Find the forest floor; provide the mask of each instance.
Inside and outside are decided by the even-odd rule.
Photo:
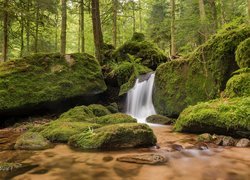
[[[21,168],[8,172],[0,172],[0,179],[32,180],[41,179],[51,180],[64,179],[76,180],[81,179],[102,179],[106,180],[127,179],[145,180],[150,179],[164,180],[171,179],[196,179],[209,180],[220,179],[233,180],[235,179],[246,180],[250,179],[250,148],[223,147],[219,147],[212,144],[196,144],[197,135],[188,134],[174,133],[171,126],[152,127],[158,140],[158,147],[133,149],[116,151],[98,152],[84,152],[71,149],[68,145],[62,144],[55,145],[54,148],[41,151],[34,151],[8,150],[13,144],[18,136],[22,131],[21,127],[4,129],[0,131],[0,161],[17,162],[22,164]],[[163,154],[168,157],[168,162],[158,165],[152,165],[134,164],[116,161],[117,158],[125,155],[138,154],[148,154],[146,153]],[[48,120],[44,119],[36,122],[41,123]]]

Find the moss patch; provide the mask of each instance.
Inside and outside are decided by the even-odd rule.
[[[41,135],[39,133],[33,132],[27,132],[20,136],[17,140],[14,147],[15,149],[28,150],[43,150],[51,147],[51,146],[50,142]]]
[[[36,55],[10,61],[4,63],[0,63],[0,111],[24,107],[27,106],[32,107],[44,103],[51,102],[77,96],[92,95],[100,93],[106,90],[106,86],[104,82],[103,77],[99,63],[91,56],[87,54],[75,54],[67,55],[64,57],[59,54],[47,54],[45,55]]]
[[[102,105],[98,104],[93,104],[87,107],[92,111],[95,116],[99,117],[104,116],[112,113],[107,109],[107,108]]]
[[[242,98],[222,99],[218,99],[211,101],[197,104],[197,105],[189,107],[182,112],[176,123],[174,127],[176,131],[198,133],[212,133],[230,135],[243,137],[250,138],[250,97],[240,97]]]
[[[129,60],[128,54],[135,56],[135,58],[139,58],[142,59],[142,65],[146,66],[149,68],[154,69],[162,63],[166,62],[167,58],[160,49],[156,47],[153,43],[146,41],[144,35],[140,33],[135,33],[133,37],[123,45],[120,47],[115,51],[113,56],[116,61],[117,62],[121,62]]]
[[[129,123],[136,123],[137,121],[137,120],[126,114],[120,113],[115,113],[117,114],[112,114],[100,117],[93,118],[90,120],[88,121],[91,121],[93,123],[106,125],[108,124],[112,124]]]
[[[233,74],[235,74],[232,78],[231,77],[227,83],[225,92],[227,97],[235,97],[246,96],[250,96],[250,69],[248,68],[244,68],[246,69],[241,69]]]
[[[147,146],[151,146],[155,145],[156,141],[156,137],[154,136],[153,132],[147,125],[141,124],[136,124],[130,123],[128,124],[122,124],[105,126],[101,128],[76,135],[71,138],[70,139],[69,143],[71,146],[79,148],[84,150],[87,149],[104,149],[125,148],[140,147]]]
[[[14,163],[4,162],[0,162],[0,171],[11,171],[15,169],[21,168],[22,166],[22,164],[18,163]]]
[[[250,68],[250,38],[247,39],[241,43],[240,44],[237,49],[236,54],[236,58],[237,64],[238,64],[240,68]]]
[[[169,125],[173,123],[175,121],[172,119],[164,116],[158,115],[154,115],[147,117],[146,121],[149,123],[158,124],[165,125]]]
[[[219,97],[221,91],[225,90],[226,84],[232,73],[239,68],[235,60],[235,52],[239,44],[246,39],[250,37],[250,26],[243,24],[236,27],[228,27],[212,37],[204,44],[195,50],[194,52],[183,58],[168,62],[158,67],[156,71],[154,101],[155,107],[158,113],[168,116],[178,116],[183,109],[190,105],[194,105],[198,102],[205,101]]]

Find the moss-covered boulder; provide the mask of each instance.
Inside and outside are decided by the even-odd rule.
[[[112,113],[104,106],[99,104],[93,104],[87,107],[92,111],[95,116],[99,117],[104,116]]]
[[[112,103],[107,106],[105,107],[112,113],[118,113],[119,112],[119,108],[117,103]]]
[[[184,132],[199,133],[211,133],[229,135],[250,138],[250,97],[241,97],[239,98],[223,99],[219,99],[213,100],[208,102],[200,103],[194,106],[190,106],[181,113],[174,127],[176,131]]]
[[[157,124],[165,125],[169,125],[173,123],[174,121],[174,120],[165,116],[159,115],[154,115],[147,117],[146,120],[148,123]]]
[[[243,68],[245,69],[241,69],[234,73],[233,77],[229,79],[226,86],[225,93],[227,97],[237,97],[246,96],[250,96],[250,68]]]
[[[22,166],[22,164],[18,163],[4,162],[0,162],[0,171],[10,171],[21,168]]]
[[[55,121],[54,121],[36,128],[31,129],[31,131],[39,132],[42,136],[46,138],[52,142],[68,142],[69,138],[74,135],[82,133],[91,129],[93,129],[101,127],[101,125],[93,124],[94,123],[78,122],[68,122],[62,121],[59,119]]]
[[[147,125],[143,124],[128,123],[128,124],[109,125],[107,126],[83,133],[74,136],[70,138],[69,143],[71,146],[85,150],[90,149],[109,149],[107,150],[118,148],[118,149],[123,148],[141,147],[145,147],[152,146],[156,144],[156,138],[153,133],[153,132]]]
[[[183,109],[198,102],[210,100],[219,97],[221,91],[225,90],[226,84],[232,73],[239,68],[235,59],[235,52],[239,44],[246,39],[250,37],[250,25],[243,24],[238,26],[228,27],[222,30],[218,33],[210,38],[206,43],[202,45],[193,52],[185,57],[165,63],[156,69],[154,101],[155,107],[158,113],[168,116],[178,116]]]
[[[74,54],[63,56],[59,54],[48,54],[44,55],[35,55],[2,63],[0,63],[0,113],[15,109],[28,108],[33,109],[38,106],[49,106],[51,103],[76,97],[84,97],[80,100],[90,101],[87,97],[94,96],[105,91],[106,87],[99,63],[95,59],[95,58],[87,54]]]
[[[146,66],[154,70],[162,63],[166,62],[168,60],[167,58],[160,49],[156,47],[153,43],[146,41],[144,35],[140,33],[135,33],[132,38],[123,45],[120,47],[115,51],[113,56],[116,61],[117,62],[121,62],[126,61],[129,59],[128,54],[135,56],[136,58],[140,58],[141,60],[142,65]]]
[[[88,122],[99,124],[105,125],[112,124],[130,123],[136,123],[137,121],[137,120],[126,114],[121,113],[118,113],[114,114],[110,114],[105,116],[93,118],[88,120],[90,121]]]
[[[238,64],[240,68],[250,68],[250,38],[247,39],[241,43],[240,44],[237,49],[236,54],[236,58],[237,64]]]
[[[51,146],[50,142],[46,139],[40,134],[35,132],[26,132],[18,138],[16,142],[14,147],[15,149],[26,150],[42,150],[50,148]]]

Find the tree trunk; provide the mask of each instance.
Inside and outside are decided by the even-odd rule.
[[[9,4],[8,0],[6,0],[4,1],[3,18],[3,47],[2,51],[3,55],[3,61],[7,61],[8,49],[8,31],[9,27],[8,26],[9,22],[8,18],[9,20],[8,9],[8,2]]]
[[[30,17],[27,18],[26,34],[26,41],[27,51],[29,54],[30,50],[30,18],[29,20]],[[28,0],[27,5],[27,12],[30,13],[30,0]]]
[[[142,13],[141,0],[138,0],[139,8],[139,22],[140,32],[142,32]]]
[[[101,63],[102,63],[102,56],[101,51],[104,43],[103,41],[103,37],[101,27],[100,13],[99,6],[99,0],[92,0],[92,17],[93,31],[95,47],[95,52],[97,60]]]
[[[85,28],[84,21],[85,23],[84,8],[84,0],[81,0],[80,3],[80,27],[81,43],[81,52],[84,53],[85,51]]]
[[[204,36],[205,42],[207,39],[207,35],[206,20],[206,16],[205,7],[204,0],[199,0],[199,7],[200,17],[202,29],[202,33],[201,31],[203,38]]]
[[[132,12],[133,10],[132,14],[133,12],[133,18],[132,16],[133,20],[133,33],[137,32],[136,31],[136,23],[135,10],[135,3],[133,0],[132,4],[133,2]]]
[[[171,56],[174,56],[172,57],[176,56],[176,44],[175,40],[176,42],[175,37],[175,0],[171,0],[170,4],[171,2]]]
[[[248,19],[250,25],[250,0],[248,0]]]
[[[67,21],[67,0],[61,0],[62,6],[62,15],[61,30],[61,54],[65,55],[66,53],[66,37]]]
[[[224,8],[225,4],[224,6],[224,0],[221,0],[219,1],[220,5],[220,22],[221,26],[225,24],[226,20],[225,19],[225,6]]]
[[[36,21],[35,25],[36,23],[35,28],[35,53],[39,52],[38,51],[38,40],[39,36],[38,38],[39,34],[39,4],[38,0],[36,2]]]
[[[216,1],[214,0],[210,0],[210,5],[212,10],[213,22],[213,27],[215,33],[218,28],[218,19],[217,12]]]
[[[117,43],[117,8],[118,4],[117,0],[113,0],[113,45],[116,49]]]
[[[20,57],[24,56],[23,55],[24,45],[24,26],[23,13],[21,13],[21,17],[20,24],[21,28],[20,35],[21,40],[20,45]]]

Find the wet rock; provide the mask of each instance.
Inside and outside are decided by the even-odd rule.
[[[165,156],[158,154],[142,154],[140,155],[130,155],[117,158],[117,161],[124,162],[132,163],[143,164],[152,164],[150,165],[161,164],[166,163],[168,160],[169,159]]]
[[[41,150],[50,148],[51,146],[50,142],[41,135],[38,133],[28,132],[22,135],[18,138],[14,147],[15,149],[28,150]]]
[[[173,123],[173,119],[160,115],[154,115],[147,117],[146,121],[149,123],[158,124],[164,125],[168,125]]]
[[[245,138],[241,139],[237,142],[236,147],[246,147],[250,146],[250,140]]]
[[[208,133],[204,133],[204,134],[199,135],[197,139],[197,141],[202,142],[211,142],[213,140],[213,136],[212,135]]]
[[[236,142],[235,139],[231,138],[233,137],[228,136],[224,136],[223,139],[222,145],[225,146],[235,146]]]
[[[175,144],[174,143],[171,147],[173,151],[182,151],[184,149],[181,145]]]
[[[113,160],[114,158],[111,156],[107,156],[103,157],[103,159],[104,162],[109,162]]]
[[[205,150],[209,149],[208,145],[205,143],[198,143],[194,146],[199,150]]]
[[[12,171],[12,170],[20,168],[22,165],[23,164],[17,163],[12,163],[4,162],[0,162],[0,171]]]

